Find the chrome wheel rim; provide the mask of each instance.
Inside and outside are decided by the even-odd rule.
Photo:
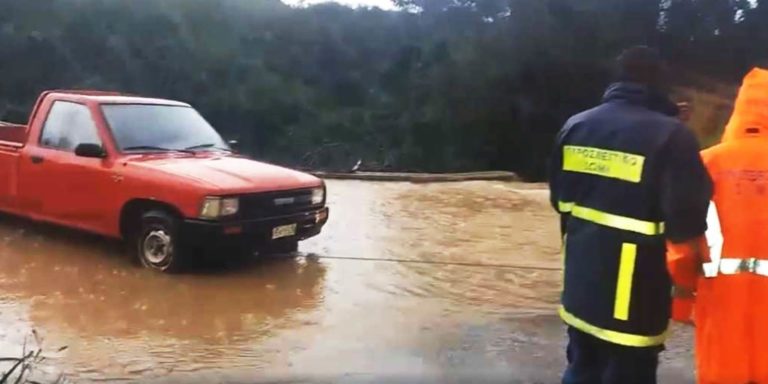
[[[153,230],[145,236],[143,244],[143,251],[144,257],[149,263],[156,264],[160,264],[166,262],[168,258],[172,255],[173,247],[171,236],[164,230]]]

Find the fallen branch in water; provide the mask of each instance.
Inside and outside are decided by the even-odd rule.
[[[35,342],[35,347],[29,351],[27,346],[29,339],[28,335],[24,340],[21,357],[4,357],[0,358],[0,363],[13,363],[9,370],[5,371],[0,378],[0,384],[43,384],[30,378],[30,377],[37,367],[45,361],[46,357],[42,355],[43,350],[42,346],[43,340],[35,329],[31,331]],[[52,383],[59,384],[66,382],[64,375],[60,374]],[[57,352],[62,352],[68,348],[64,346],[57,349]]]

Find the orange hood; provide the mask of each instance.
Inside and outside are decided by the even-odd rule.
[[[234,156],[225,155],[221,156],[201,154],[193,157],[179,157],[171,156],[134,158],[130,163],[136,166],[140,166],[146,170],[155,170],[194,181],[220,193],[248,193],[316,187],[322,185],[322,180],[308,174],[269,164]]]
[[[732,115],[725,129],[722,139],[723,142],[749,137],[753,137],[757,136],[768,137],[768,70],[757,68],[753,68],[744,78],[737,97]]]

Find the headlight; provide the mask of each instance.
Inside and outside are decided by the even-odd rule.
[[[319,187],[321,188],[316,188],[312,190],[312,194],[311,201],[312,205],[317,205],[323,203],[325,200],[325,188],[323,187]]]
[[[207,219],[215,219],[220,217],[233,215],[237,213],[239,209],[239,199],[235,197],[233,198],[210,197],[206,197],[202,205],[200,213],[200,218]]]

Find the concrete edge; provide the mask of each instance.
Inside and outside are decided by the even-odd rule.
[[[339,173],[333,172],[309,172],[318,177],[325,179],[356,180],[373,181],[405,182],[420,183],[451,182],[470,181],[505,181],[510,182],[523,181],[516,173],[502,171],[488,171],[484,172],[454,173],[442,173],[438,174],[432,173],[362,172]]]

